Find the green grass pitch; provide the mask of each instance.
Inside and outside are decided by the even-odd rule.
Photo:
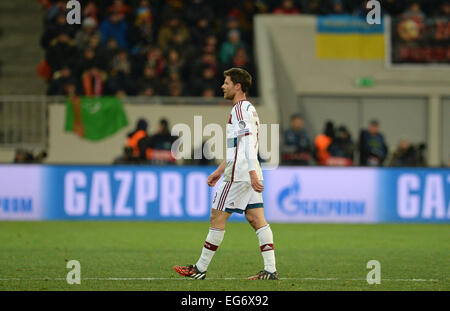
[[[210,266],[205,280],[195,280],[180,278],[172,269],[174,265],[195,263],[199,256],[210,225],[205,222],[0,222],[0,290],[208,290],[256,290],[450,290],[450,226],[445,224],[379,224],[375,225],[351,224],[271,224],[274,235],[277,269],[282,279],[278,281],[254,281],[245,279],[263,268],[263,263],[255,233],[246,222],[228,222],[225,237]],[[73,258],[81,263],[81,285],[70,285],[65,281],[68,270],[65,263]],[[381,265],[381,284],[369,285],[366,281],[368,260],[377,259]]]

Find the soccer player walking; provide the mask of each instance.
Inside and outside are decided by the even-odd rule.
[[[198,279],[204,279],[209,265],[214,255],[224,238],[226,222],[232,213],[245,213],[246,218],[255,231],[259,241],[260,248],[264,262],[264,270],[247,279],[279,279],[276,270],[272,231],[264,216],[262,191],[264,190],[262,172],[258,160],[258,137],[259,119],[255,107],[245,98],[252,82],[252,76],[242,68],[232,68],[224,72],[225,81],[222,87],[224,98],[232,101],[233,105],[226,127],[227,148],[226,158],[212,174],[208,177],[207,182],[209,186],[213,187],[224,173],[224,178],[219,186],[214,199],[210,219],[210,228],[200,257],[195,265],[183,266],[175,266],[174,270],[182,276]]]

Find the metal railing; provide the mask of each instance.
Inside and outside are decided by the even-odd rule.
[[[0,147],[11,148],[25,148],[23,149],[45,148],[47,144],[47,102],[45,97],[35,96],[0,96]]]

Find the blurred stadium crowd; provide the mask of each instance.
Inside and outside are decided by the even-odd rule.
[[[389,149],[384,136],[380,130],[380,125],[379,121],[374,119],[370,121],[366,129],[361,130],[357,140],[353,139],[349,131],[344,125],[336,126],[333,121],[327,121],[324,126],[323,132],[315,137],[310,137],[308,132],[304,127],[304,121],[302,115],[296,114],[291,117],[291,121],[290,128],[284,131],[282,140],[281,155],[281,162],[285,165],[314,165],[337,166],[350,166],[354,165],[367,166],[392,166],[403,167],[426,166],[426,162],[424,154],[426,149],[426,145],[422,143],[414,146],[406,137],[402,138],[394,151],[389,154]],[[355,158],[359,155],[358,159]]]
[[[384,136],[380,130],[380,122],[374,119],[370,121],[366,129],[362,129],[357,140],[353,139],[345,125],[336,126],[333,121],[329,120],[324,125],[323,132],[315,137],[310,136],[304,125],[304,120],[301,114],[296,114],[291,117],[290,127],[282,133],[280,148],[280,165],[306,166],[310,165],[327,166],[369,166],[418,167],[427,165],[425,155],[426,147],[425,143],[413,144],[406,136],[401,139],[393,152],[390,152]],[[153,134],[149,130],[149,123],[144,117],[137,121],[134,131],[127,133],[121,154],[113,160],[113,164],[176,165],[176,160],[171,153],[172,145],[178,137],[171,135],[171,128],[168,120],[164,118],[159,121],[157,129]],[[45,150],[35,155],[28,151],[17,148],[14,163],[41,163],[47,156]],[[183,164],[194,165],[215,165],[215,160],[206,158],[204,154],[205,141],[202,143],[200,154],[204,155],[199,159],[186,160]],[[196,154],[193,149],[191,154]]]
[[[38,0],[45,9],[45,30],[41,37],[41,45],[47,56],[39,65],[38,72],[48,83],[47,95],[77,95],[98,96],[102,95],[179,96],[197,96],[208,97],[221,96],[222,70],[231,67],[243,67],[255,77],[255,63],[253,47],[253,15],[262,13],[283,14],[350,14],[363,16],[367,15],[366,1],[346,0],[235,0],[219,1],[197,0],[102,0],[82,1],[82,25],[68,25],[66,21],[66,1],[50,0]],[[384,13],[412,18],[423,18],[427,16],[450,16],[450,2],[438,0],[416,1],[381,0]],[[250,90],[250,96],[257,96],[256,83]]]
[[[311,137],[304,126],[304,121],[301,114],[296,114],[291,117],[290,128],[286,129],[281,138],[281,165],[309,165],[332,166],[386,166],[405,167],[426,166],[425,152],[426,144],[412,144],[406,137],[402,138],[394,151],[389,154],[389,150],[383,134],[381,133],[379,121],[374,119],[370,121],[366,129],[361,130],[357,141],[354,140],[346,127],[342,125],[336,126],[333,121],[326,121],[323,132],[315,137]],[[167,119],[161,119],[156,132],[152,135],[148,130],[148,122],[143,118],[137,121],[135,130],[128,134],[123,150],[123,154],[114,160],[114,164],[176,164],[175,158],[171,154],[172,143],[178,138],[171,135],[171,130]],[[207,160],[203,152],[199,152],[204,156],[200,159],[193,159],[183,163],[193,165],[214,165],[214,160]],[[200,149],[204,151],[205,141]]]

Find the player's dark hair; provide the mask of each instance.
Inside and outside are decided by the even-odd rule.
[[[231,80],[234,84],[241,84],[241,88],[244,93],[247,93],[250,88],[252,84],[252,78],[250,74],[245,70],[241,68],[232,68],[225,71],[224,72],[224,77],[229,76]]]

